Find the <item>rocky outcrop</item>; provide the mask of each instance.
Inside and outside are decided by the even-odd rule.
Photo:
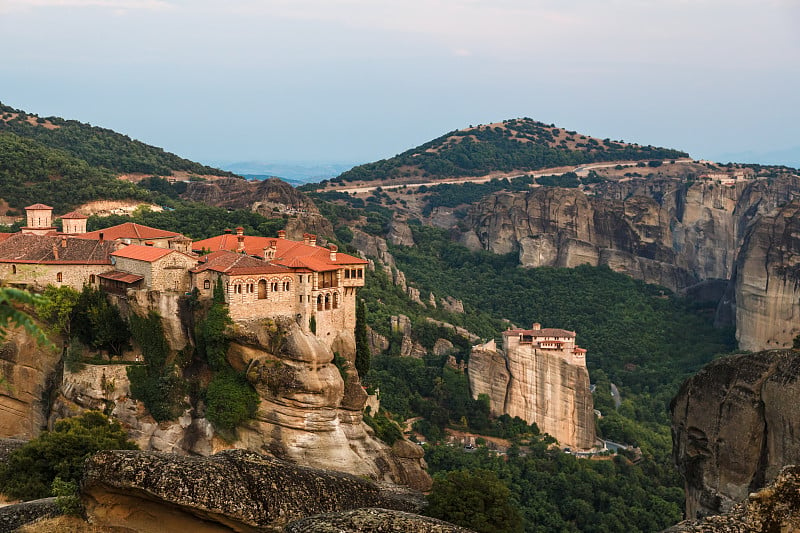
[[[779,473],[774,482],[767,487],[749,495],[745,501],[734,506],[726,514],[706,517],[701,520],[688,520],[666,530],[665,533],[718,533],[729,532],[733,533],[746,532],[787,532],[800,530],[800,466],[788,466]]]
[[[0,385],[0,436],[27,439],[34,438],[46,427],[50,406],[50,397],[59,385],[60,355],[54,348],[39,345],[23,330],[17,329],[8,333],[5,340],[0,346],[0,375],[5,379]]]
[[[791,346],[793,340],[800,332],[800,202],[794,201],[773,213],[761,217],[750,229],[738,257],[733,278],[737,338],[740,349],[753,350]]]
[[[718,323],[730,323],[735,316],[741,342],[750,350],[786,346],[793,331],[800,332],[800,322],[791,274],[784,270],[765,272],[763,259],[776,269],[782,260],[793,266],[795,245],[792,234],[796,209],[789,204],[800,191],[800,178],[785,175],[724,184],[710,180],[689,181],[676,178],[648,178],[605,182],[596,186],[589,195],[578,189],[537,188],[526,192],[503,192],[488,196],[472,207],[460,237],[464,245],[503,254],[517,252],[521,265],[528,267],[549,266],[572,267],[582,264],[604,265],[638,279],[678,290],[709,280],[731,280],[731,286],[718,314]],[[790,316],[792,325],[783,327]],[[767,288],[767,281],[778,283]]]
[[[474,347],[469,358],[468,375],[473,398],[485,393],[489,398],[491,413],[496,416],[507,414],[512,417],[518,416],[529,423],[536,423],[540,430],[556,438],[561,445],[581,449],[590,449],[595,441],[593,403],[589,386],[589,376],[585,366],[570,364],[558,355],[546,350],[534,350],[530,353],[524,350],[509,349],[507,354],[497,350],[492,339],[489,343]]]
[[[255,418],[240,429],[236,446],[254,450],[264,450],[279,458],[307,466],[339,470],[369,477],[373,479],[406,483],[419,490],[429,490],[432,481],[424,469],[424,462],[420,456],[411,461],[374,437],[371,429],[363,422],[362,411],[367,397],[355,372],[348,372],[346,382],[333,362],[334,354],[327,344],[301,329],[293,319],[279,322],[279,334],[270,334],[260,321],[237,321],[235,338],[229,351],[229,359],[235,368],[245,369],[247,376],[262,399]],[[354,367],[355,343],[334,343],[344,347],[338,352]]]
[[[43,499],[30,501],[17,504],[0,507],[0,532],[11,532],[16,530],[22,526],[41,519],[53,517],[63,513],[56,504],[56,498],[52,497]]]
[[[440,520],[400,511],[372,508],[366,508],[336,513],[329,513],[302,519],[291,523],[285,529],[285,533],[337,533],[342,532],[365,533],[468,533],[472,531]]]
[[[284,213],[294,214],[299,213],[319,214],[317,208],[308,197],[287,183],[277,178],[270,178],[259,181],[249,181],[237,178],[226,178],[212,181],[200,181],[187,183],[187,190],[181,195],[185,199],[219,207],[252,210],[269,217]]]
[[[412,494],[399,495],[395,492],[382,490],[379,485],[356,476],[335,472],[296,466],[277,459],[242,450],[231,450],[205,458],[180,456],[137,451],[107,451],[98,453],[88,460],[81,488],[81,497],[91,522],[100,526],[125,525],[127,531],[144,532],[179,531],[240,531],[277,530],[291,521],[314,515],[366,507],[380,507],[402,511],[416,511],[422,506],[422,499]]]
[[[800,442],[796,437],[800,429],[800,413],[796,408],[800,400],[800,358],[794,350],[776,350],[752,354],[732,356],[716,360],[684,383],[671,405],[674,460],[686,482],[686,517],[691,519],[701,516],[729,511],[735,504],[774,479],[783,466],[800,463]]]
[[[395,218],[390,223],[387,237],[393,245],[412,246],[415,244],[412,232],[408,224]]]

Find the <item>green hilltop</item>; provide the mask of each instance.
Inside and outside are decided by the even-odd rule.
[[[501,123],[481,125],[451,132],[391,158],[358,166],[342,174],[330,182],[414,181],[418,179],[481,176],[493,172],[529,171],[541,169],[610,161],[633,160],[675,159],[688,157],[688,153],[677,150],[594,138],[526,118],[506,120]]]
[[[46,147],[62,150],[94,167],[102,167],[120,173],[140,173],[167,176],[178,170],[200,175],[237,176],[232,173],[203,165],[180,157],[157,147],[146,144],[114,131],[71,120],[55,117],[41,117],[4,105],[0,101],[0,133],[11,133],[33,140]]]
[[[153,197],[148,191],[130,182],[118,179],[119,175],[127,173],[155,176],[170,176],[179,171],[188,177],[207,175],[236,176],[230,173],[195,163],[110,130],[56,117],[44,118],[0,104],[0,215],[22,215],[24,206],[41,201],[53,206],[57,213],[63,213],[85,202],[100,199],[126,199],[152,201]]]

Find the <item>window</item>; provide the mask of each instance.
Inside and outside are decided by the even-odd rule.
[[[301,295],[303,294],[299,295],[299,302],[302,303],[303,303],[303,295]]]
[[[350,277],[351,270],[349,269],[344,269],[345,279],[350,279],[351,275]]]
[[[61,282],[63,281],[63,277],[62,272],[58,272],[56,276],[56,280],[57,282]]]
[[[94,284],[95,282],[95,275],[93,274],[92,273],[89,277],[89,282],[90,284]]]
[[[359,269],[356,271],[357,277],[359,279],[363,278],[363,269]]]
[[[322,311],[323,309],[323,296],[321,295],[320,294],[317,298],[317,310]]]
[[[337,309],[339,306],[339,295],[338,293],[334,293],[333,296],[333,309]]]
[[[290,291],[291,287],[290,288],[291,283],[287,281],[283,282],[283,291]]]
[[[248,285],[247,283],[247,292],[249,293],[253,293],[254,291],[254,285],[253,283],[249,283]]]
[[[272,282],[271,285],[271,291],[276,292],[280,289],[278,289],[279,285],[278,282]]]
[[[299,279],[299,283],[303,284],[303,275],[299,275],[298,278]]]
[[[206,279],[203,284],[203,288],[206,290],[210,289],[210,280]]]
[[[12,274],[16,274],[17,273],[17,269],[16,265],[12,265]]]
[[[235,287],[235,291],[237,294],[241,294],[242,292],[242,288],[241,284],[236,284]]]
[[[258,293],[257,298],[260,299],[267,299],[267,284],[266,280],[261,279],[263,280],[259,280],[258,285]]]
[[[325,309],[328,310],[330,309],[330,295],[325,295],[324,304],[325,302]]]

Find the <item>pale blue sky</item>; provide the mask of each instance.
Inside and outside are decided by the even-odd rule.
[[[0,0],[0,102],[41,115],[56,115],[101,125],[198,161],[335,161],[364,162],[389,157],[459,127],[525,116],[596,136],[685,149],[696,157],[727,161],[733,154],[786,152],[800,164],[800,0],[251,0]]]

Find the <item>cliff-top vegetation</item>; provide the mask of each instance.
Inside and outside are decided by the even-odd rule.
[[[579,165],[596,162],[627,160],[660,160],[687,157],[687,153],[677,150],[594,138],[526,118],[509,120],[493,124],[476,126],[454,131],[391,158],[355,167],[329,182],[334,183],[359,182],[420,182],[444,178],[487,175],[493,172],[531,171],[539,169]],[[309,184],[308,189],[312,190],[319,187]]]

